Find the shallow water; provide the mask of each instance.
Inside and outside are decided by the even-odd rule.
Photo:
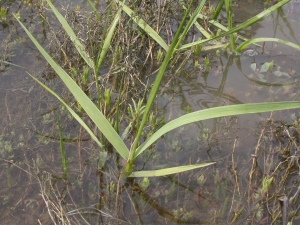
[[[114,153],[110,158],[110,162],[98,173],[96,169],[97,159],[102,157],[94,143],[90,141],[88,136],[71,117],[66,117],[66,110],[51,96],[27,76],[26,71],[41,79],[45,83],[63,96],[70,98],[57,78],[53,79],[44,61],[14,19],[10,19],[8,26],[1,26],[0,39],[2,43],[0,48],[3,59],[27,69],[6,65],[0,71],[0,101],[2,108],[0,115],[1,132],[0,139],[0,176],[1,220],[3,224],[52,224],[48,214],[45,202],[59,202],[57,206],[74,215],[73,223],[82,224],[85,220],[92,224],[174,224],[178,223],[193,224],[223,224],[227,223],[244,224],[244,220],[253,217],[252,225],[269,216],[265,208],[261,210],[263,216],[259,217],[247,188],[249,184],[249,171],[253,162],[253,156],[257,154],[260,174],[272,174],[264,162],[277,161],[277,155],[267,151],[281,145],[274,140],[259,144],[259,135],[270,113],[214,119],[185,126],[164,136],[153,149],[153,153],[140,158],[135,169],[155,169],[186,164],[216,161],[216,165],[199,170],[172,176],[157,178],[149,178],[151,186],[144,192],[138,185],[142,179],[136,179],[130,183],[123,184],[116,206],[116,187],[118,183],[118,169],[114,167]],[[256,48],[258,55],[252,57],[245,55],[235,56],[222,51],[219,57],[213,52],[204,52],[198,57],[191,55],[187,57],[187,62],[178,72],[175,66],[169,70],[163,85],[158,103],[168,121],[186,113],[188,105],[192,111],[223,105],[257,102],[299,100],[298,78],[300,71],[298,59],[300,53],[289,47],[273,43],[266,43],[263,48]],[[300,9],[298,1],[294,1],[243,33],[248,37],[275,37],[290,41],[298,44],[300,30],[297,16]],[[17,2],[13,2],[9,5],[11,14],[20,10],[23,20],[33,31],[41,43],[47,46],[48,41],[41,31],[41,22],[36,15],[38,8],[34,6],[21,5]],[[63,118],[66,151],[70,170],[68,183],[59,178],[62,174],[56,123],[56,114]],[[263,1],[256,1],[252,4],[245,2],[237,4],[234,20],[238,23],[263,10]],[[274,61],[275,70],[289,74],[278,77],[265,73],[261,75],[251,70],[251,64],[255,63],[259,69],[264,63]],[[291,115],[299,111],[276,112],[271,118],[292,123]],[[202,63],[204,57],[209,57],[211,69],[194,68],[195,61]],[[287,182],[286,189],[294,193],[292,183],[300,182],[293,176]],[[250,184],[259,188],[262,180],[257,178]],[[84,207],[84,219],[74,210]],[[205,182],[200,184],[197,180],[202,174],[205,178]],[[240,186],[236,185],[237,173],[240,181]],[[75,7],[67,1],[63,4]],[[49,190],[50,184],[56,188]],[[289,194],[283,191],[277,194]]]

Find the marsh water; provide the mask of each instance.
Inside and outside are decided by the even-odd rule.
[[[71,104],[76,104],[70,95],[31,42],[11,14],[20,12],[20,17],[27,27],[44,46],[48,46],[52,40],[46,37],[53,31],[44,30],[37,3],[28,4],[20,1],[1,1],[9,10],[9,18],[0,27],[0,59],[9,63],[0,62],[0,129],[0,224],[52,224],[56,220],[58,224],[265,224],[282,224],[279,196],[293,197],[299,185],[298,157],[294,164],[288,160],[296,157],[299,135],[297,129],[287,130],[297,122],[300,115],[297,110],[219,118],[188,125],[167,134],[146,154],[137,161],[135,170],[144,170],[214,161],[216,165],[176,175],[149,179],[150,185],[143,189],[143,179],[135,179],[127,184],[119,180],[119,174],[123,163],[111,149],[107,155],[99,150],[86,133],[51,94],[44,90],[28,76],[27,71],[50,87]],[[164,79],[157,104],[157,111],[163,114],[166,122],[192,111],[226,105],[260,102],[279,101],[299,101],[300,52],[287,46],[276,43],[268,42],[256,47],[252,47],[240,55],[234,55],[222,50],[217,55],[215,50],[203,52],[198,57],[188,52],[182,54],[175,65],[171,65]],[[272,37],[290,41],[299,45],[300,37],[300,2],[295,0],[240,34],[248,38]],[[234,22],[238,24],[264,10],[264,1],[245,1],[237,1],[234,7]],[[62,179],[63,173],[61,163],[60,144],[57,126],[57,117],[61,117],[62,129],[69,173],[67,180]],[[288,209],[295,223],[299,222],[299,203],[297,195]],[[62,1],[55,6],[73,9],[80,3],[82,10],[87,10],[88,4],[80,2]],[[270,190],[270,194],[260,193],[263,178],[274,177],[273,186]],[[258,71],[268,62],[274,62],[273,73]],[[280,153],[288,150],[290,158],[286,158]],[[55,28],[57,22],[53,16],[51,23]],[[205,69],[205,59],[209,59],[210,65]],[[98,165],[103,161],[107,163],[103,167]],[[291,174],[284,174],[287,169]],[[281,175],[285,181],[279,179]],[[59,216],[64,211],[64,216]]]

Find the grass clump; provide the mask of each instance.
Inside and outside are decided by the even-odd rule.
[[[105,165],[107,154],[113,147],[125,162],[122,173],[125,178],[134,177],[138,180],[143,177],[142,181],[135,183],[131,182],[132,188],[138,193],[145,202],[158,209],[157,204],[146,191],[149,185],[146,177],[153,177],[170,175],[214,164],[214,162],[171,167],[167,163],[160,169],[155,168],[151,170],[136,170],[135,166],[138,158],[152,150],[156,141],[169,132],[184,125],[208,119],[226,116],[264,112],[296,108],[300,106],[300,102],[285,102],[245,104],[212,108],[189,113],[163,125],[163,119],[154,120],[153,107],[166,72],[172,62],[176,62],[176,57],[187,49],[196,46],[197,54],[204,48],[204,43],[218,41],[225,36],[230,36],[230,52],[242,51],[249,42],[239,39],[234,39],[237,31],[244,29],[289,1],[282,1],[259,15],[237,27],[232,27],[232,24],[215,35],[210,35],[205,39],[186,44],[190,30],[195,26],[199,19],[205,20],[211,25],[222,26],[201,13],[206,2],[202,0],[195,8],[192,2],[184,7],[184,13],[175,35],[169,37],[169,42],[165,41],[166,37],[161,34],[160,29],[155,28],[151,22],[152,16],[143,18],[138,11],[138,6],[129,3],[118,1],[111,3],[108,7],[106,20],[101,20],[101,15],[94,10],[92,17],[88,18],[87,22],[82,22],[78,13],[68,15],[67,19],[63,18],[56,8],[48,0],[47,2],[63,26],[63,46],[60,40],[56,39],[60,53],[52,57],[45,51],[22,24],[25,31],[54,70],[74,96],[76,107],[71,107],[60,97],[39,81],[38,82],[59,100],[72,115],[84,128],[98,145],[100,154],[99,171]],[[215,170],[214,183],[216,189],[214,193],[203,193],[197,190],[198,200],[201,202],[201,196],[207,194],[218,200],[225,197],[226,189],[228,185]],[[171,212],[159,210],[174,222],[185,222],[192,218],[194,214],[191,209],[181,207]],[[120,179],[118,183],[111,181],[107,190],[107,196],[114,198],[118,195]],[[174,188],[170,187],[163,192],[155,192],[154,197],[163,196],[166,202],[171,201]],[[158,67],[156,78],[151,77],[147,79],[139,74],[147,72],[147,67]],[[252,207],[258,221],[263,221],[261,206]],[[157,64],[150,60],[156,49],[162,62]],[[223,218],[229,207],[228,196],[220,213]],[[140,55],[132,49],[148,49],[147,54]],[[87,32],[83,32],[80,27],[84,23],[89,27]],[[234,215],[243,215],[243,209],[239,209]],[[230,1],[226,1],[227,12],[231,6]],[[177,142],[172,144],[176,150],[180,149]],[[84,120],[82,116],[85,112],[88,116],[88,120]],[[240,40],[244,41],[241,47],[236,47]],[[239,217],[232,217],[231,222],[238,221]],[[205,67],[210,67],[210,63],[207,58]],[[59,65],[54,61],[63,61],[64,65]],[[238,180],[235,175],[234,180],[238,188]],[[261,193],[270,190],[263,187]],[[73,51],[77,57],[69,56]],[[93,125],[97,128],[97,132],[92,129]],[[236,174],[234,166],[231,173]],[[208,203],[204,203],[203,207],[207,207]],[[95,29],[100,24],[101,29]],[[139,201],[133,198],[132,202]],[[143,5],[145,11],[147,5]],[[195,194],[195,190],[189,192]],[[146,4],[143,0],[141,4]],[[208,137],[202,139],[208,140]],[[124,111],[128,109],[128,113]]]

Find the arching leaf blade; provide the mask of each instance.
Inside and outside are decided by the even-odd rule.
[[[158,33],[153,29],[142,19],[133,12],[130,8],[120,1],[118,1],[120,5],[121,5],[124,12],[139,26],[150,36],[163,48],[164,48],[167,52],[169,48],[168,46]]]
[[[179,50],[181,50],[186,49],[199,44],[203,44],[214,40],[222,37],[227,36],[233,33],[243,30],[247,29],[248,27],[264,18],[274,12],[279,8],[291,1],[292,0],[282,0],[277,3],[253,17],[249,19],[241,24],[223,33],[218,36],[216,36],[213,38],[211,38],[203,40],[196,41],[188,44],[186,44],[180,47]]]
[[[74,32],[65,19],[54,6],[50,1],[51,0],[46,0],[48,4],[59,21],[69,36],[69,37],[74,44],[77,50],[88,65],[89,67],[93,69],[94,68],[94,64],[93,62],[88,55],[88,54],[85,50],[84,46],[81,43]]]
[[[97,143],[100,148],[103,148],[103,146],[95,135],[82,119],[81,119],[75,111],[70,107],[53,91],[52,90],[37,79],[35,77],[28,73],[31,78],[41,85],[44,89],[45,89],[60,101],[66,108],[71,114],[79,123],[89,134],[93,140]]]
[[[93,122],[95,123],[98,128],[113,146],[120,155],[127,161],[129,155],[129,151],[127,147],[118,134],[114,129],[110,123],[96,106],[81,89],[71,77],[56,63],[44,49],[37,41],[20,21],[15,15],[16,19],[19,23],[40,52],[51,66],[67,87],[88,115]]]
[[[164,176],[184,172],[195,169],[204,167],[209,166],[215,163],[216,162],[210,162],[212,163],[207,163],[191,165],[181,166],[168,168],[156,170],[146,171],[139,171],[133,172],[128,176],[131,177],[151,177]]]
[[[248,40],[239,45],[236,49],[237,52],[241,52],[242,51],[250,45],[253,44],[261,42],[277,42],[283,44],[284,44],[293,48],[299,51],[300,51],[300,46],[289,41],[284,40],[276,38],[254,38],[256,39]]]
[[[272,103],[254,103],[225,106],[218,107],[207,109],[202,110],[187,114],[171,121],[166,124],[162,127],[140,146],[136,150],[135,158],[145,150],[162,136],[167,133],[181,126],[195,122],[225,116],[231,116],[245,114],[261,113],[266,112],[274,111],[291,109],[300,108],[300,102],[274,102]]]

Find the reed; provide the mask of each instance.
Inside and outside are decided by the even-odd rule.
[[[133,165],[138,156],[145,151],[162,136],[171,131],[181,126],[203,120],[225,116],[230,116],[244,114],[258,113],[281,110],[291,109],[300,107],[300,102],[283,102],[261,103],[246,104],[218,107],[192,112],[171,121],[166,124],[148,138],[145,142],[141,143],[141,137],[150,114],[153,103],[157,97],[157,94],[171,59],[175,55],[177,51],[208,42],[224,36],[232,35],[237,32],[244,29],[268,15],[279,7],[290,1],[288,0],[283,0],[268,9],[242,24],[234,28],[229,26],[226,31],[217,36],[198,41],[188,44],[182,45],[182,41],[186,36],[191,27],[195,24],[200,15],[206,0],[202,0],[194,11],[189,17],[193,1],[189,5],[186,10],[183,18],[172,41],[170,46],[144,21],[136,16],[133,16],[133,12],[124,2],[116,1],[120,7],[115,16],[106,33],[106,37],[96,60],[91,60],[89,56],[67,22],[49,0],[46,1],[73,42],[81,56],[89,67],[93,70],[96,76],[105,57],[111,41],[122,11],[126,13],[150,36],[166,51],[166,53],[148,97],[146,106],[142,113],[142,118],[136,135],[129,150],[118,133],[119,131],[119,118],[117,122],[116,130],[114,127],[101,111],[89,98],[74,81],[51,57],[42,47],[16,16],[16,18],[27,34],[38,49],[59,76],[81,106],[103,135],[127,163],[123,173],[127,177],[140,177],[163,176],[182,172],[211,165],[215,162],[181,166],[148,171],[133,171]],[[104,147],[91,130],[77,114],[55,93],[35,78],[30,76],[53,95],[61,101],[78,122],[82,125],[101,148]],[[245,45],[252,42],[246,41],[244,45],[234,49],[235,51],[243,49]],[[235,43],[231,43],[231,47],[235,46]],[[231,7],[230,3],[227,8]],[[117,100],[120,102],[121,97]]]
[[[57,115],[58,130],[60,142],[60,151],[62,160],[62,164],[64,175],[64,179],[67,179],[68,177],[68,168],[67,163],[66,154],[64,146],[62,131],[61,126],[60,120],[58,116]]]

